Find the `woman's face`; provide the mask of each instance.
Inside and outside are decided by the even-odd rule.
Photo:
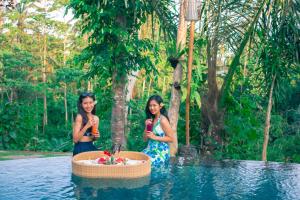
[[[160,113],[160,110],[162,106],[159,105],[157,101],[153,100],[151,100],[149,104],[149,109],[151,113],[151,114],[156,115]]]
[[[87,97],[83,99],[82,102],[82,108],[83,108],[85,112],[90,113],[91,113],[94,107],[95,106],[94,101],[91,97]]]

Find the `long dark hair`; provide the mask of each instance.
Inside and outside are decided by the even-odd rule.
[[[83,108],[82,105],[83,99],[84,99],[88,97],[92,98],[94,102],[96,99],[94,94],[90,92],[84,92],[80,94],[77,105],[78,113],[79,114],[82,116],[83,120],[82,123],[83,121],[83,127],[88,121],[88,119],[87,114]],[[91,113],[94,115],[96,114],[96,107],[95,105]]]
[[[154,115],[150,112],[149,105],[152,100],[156,101],[159,105],[164,102],[163,101],[163,100],[161,96],[157,95],[154,95],[152,96],[148,99],[147,104],[145,110],[146,115],[147,119],[154,119],[155,115]],[[168,114],[166,109],[164,105],[163,105],[161,109],[160,108],[160,113],[168,119],[169,122]]]

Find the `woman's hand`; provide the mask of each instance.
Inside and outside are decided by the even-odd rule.
[[[153,132],[149,131],[145,131],[145,137],[149,139],[156,140],[156,136]]]
[[[146,128],[147,124],[149,124],[153,122],[153,120],[152,119],[148,119],[146,120],[145,121],[145,126]]]
[[[95,125],[96,125],[96,119],[95,121],[94,117],[92,117],[88,119],[88,121],[85,126],[87,127],[85,128],[89,128]]]
[[[94,134],[92,135],[96,138],[99,138],[100,136],[100,132],[98,130],[96,134]]]
[[[93,141],[98,140],[96,139],[100,138],[100,133],[99,130],[96,134],[92,134],[92,137]]]

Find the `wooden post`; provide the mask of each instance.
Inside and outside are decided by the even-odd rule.
[[[190,128],[189,121],[190,123],[190,95],[191,87],[192,69],[193,53],[194,39],[195,21],[191,21],[190,28],[190,36],[189,47],[188,58],[188,62],[187,87],[186,107],[186,145],[189,146],[190,144],[189,140],[190,140],[189,128]]]

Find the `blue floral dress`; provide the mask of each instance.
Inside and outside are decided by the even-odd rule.
[[[170,153],[169,146],[167,142],[163,142],[150,139],[146,148],[146,149],[143,150],[143,154],[144,153],[151,157],[152,166],[160,166],[168,162],[170,157]],[[153,132],[156,136],[163,137],[166,135],[161,127],[160,120],[160,116],[157,122],[154,126],[153,128]]]

